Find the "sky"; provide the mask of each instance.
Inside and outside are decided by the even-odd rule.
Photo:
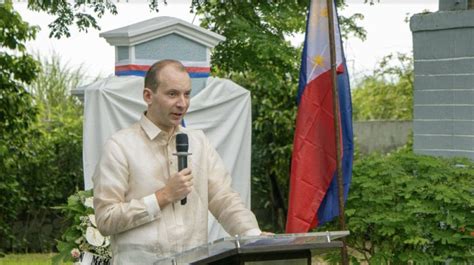
[[[426,10],[433,12],[438,11],[438,0],[381,0],[373,5],[364,4],[364,0],[347,0],[347,7],[339,12],[346,16],[356,13],[362,13],[365,18],[358,23],[361,26],[367,31],[367,38],[365,41],[352,37],[344,41],[344,48],[347,62],[352,78],[360,77],[366,74],[370,74],[377,66],[379,61],[385,56],[390,54],[399,52],[408,54],[412,54],[412,35],[408,24],[405,20],[415,14],[420,13]]]
[[[82,66],[87,76],[93,79],[98,75],[104,77],[114,74],[114,49],[104,39],[99,37],[99,33],[121,27],[160,15],[177,17],[194,24],[199,24],[199,19],[189,12],[190,0],[168,0],[168,6],[161,5],[159,14],[154,13],[149,10],[147,2],[143,0],[129,0],[127,4],[124,0],[116,3],[118,10],[118,15],[106,15],[98,20],[101,30],[90,29],[86,32],[79,32],[74,26],[70,29],[71,37],[58,40],[48,38],[49,30],[47,26],[54,18],[46,14],[31,11],[26,8],[26,2],[15,3],[14,7],[26,21],[33,25],[38,25],[41,29],[37,36],[36,40],[27,43],[28,51],[38,53],[43,56],[49,56],[53,53],[59,54],[63,62],[74,67]],[[369,5],[362,0],[346,0],[347,6],[339,13],[346,16],[356,13],[364,14],[364,20],[358,22],[367,32],[367,39],[363,41],[352,37],[344,42],[344,48],[349,69],[353,80],[371,73],[381,58],[388,54],[397,52],[412,53],[412,38],[408,23],[404,22],[406,18],[414,14],[427,10],[434,12],[438,10],[438,0],[381,0],[373,5]],[[292,43],[301,43],[304,38],[302,35],[293,37]]]

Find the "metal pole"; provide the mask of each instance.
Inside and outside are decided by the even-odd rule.
[[[339,120],[340,115],[338,90],[337,79],[337,74],[336,70],[337,66],[336,58],[335,37],[334,12],[333,5],[333,0],[326,0],[328,13],[329,37],[330,51],[331,71],[333,94],[333,106],[336,149],[337,178],[339,203],[339,226],[341,231],[346,230],[344,207],[343,177],[341,155],[341,137],[340,132],[341,130]],[[342,264],[347,265],[349,264],[347,250],[346,239],[342,237],[343,247],[341,250]]]

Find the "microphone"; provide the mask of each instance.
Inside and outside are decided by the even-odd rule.
[[[187,168],[187,163],[188,161],[187,156],[192,154],[188,152],[189,145],[188,141],[188,137],[187,134],[183,133],[178,133],[176,136],[176,147],[177,153],[173,154],[177,156],[178,160],[178,171],[180,171],[185,168]],[[185,198],[181,200],[181,205],[185,205],[187,201],[187,200],[186,196]]]

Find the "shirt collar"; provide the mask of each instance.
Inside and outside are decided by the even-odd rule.
[[[161,132],[167,135],[168,133],[164,131],[163,131],[150,120],[146,117],[145,113],[143,113],[139,122],[141,126],[149,138],[151,140],[155,139]],[[182,131],[182,130],[181,126],[178,126],[174,133],[175,134]]]

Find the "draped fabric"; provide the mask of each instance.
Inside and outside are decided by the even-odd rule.
[[[248,208],[250,208],[251,115],[251,103],[250,92],[229,80],[209,77],[205,88],[192,98],[189,110],[185,118],[186,127],[203,130],[222,158],[227,169],[232,177],[232,188],[238,192]],[[137,76],[114,76],[97,81],[90,85],[81,88],[84,92],[84,123],[83,146],[84,177],[85,189],[92,189],[91,177],[102,152],[105,141],[116,131],[128,127],[139,120],[146,107],[142,97],[144,78]],[[209,241],[228,236],[212,216],[209,221]]]

